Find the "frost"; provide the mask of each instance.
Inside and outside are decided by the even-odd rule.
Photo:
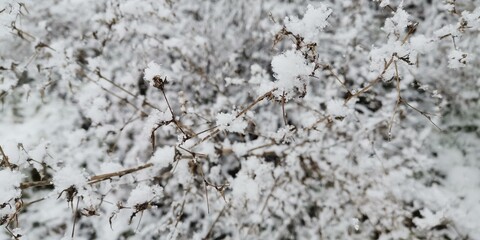
[[[302,19],[293,16],[285,19],[285,25],[289,31],[297,35],[304,37],[305,41],[310,42],[315,42],[319,40],[319,31],[324,29],[328,24],[327,20],[333,11],[323,4],[316,8],[311,5],[307,5],[307,10],[304,15]]]
[[[4,203],[6,203],[15,198],[17,198],[21,196],[20,184],[24,176],[22,173],[5,169],[1,170],[0,171],[0,193],[1,191],[0,198],[0,206]]]

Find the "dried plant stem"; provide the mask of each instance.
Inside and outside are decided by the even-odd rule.
[[[209,230],[203,239],[206,240],[206,239],[210,239],[210,235],[212,234],[213,230],[214,227],[227,208],[228,207],[231,205],[227,203],[227,205],[226,203],[220,212],[217,216],[216,218],[209,229]]]
[[[11,165],[8,158],[4,152],[2,147],[0,145],[0,152],[3,158],[2,162],[0,162],[0,166],[4,164],[5,164],[6,167],[11,169]]]
[[[97,183],[103,181],[110,179],[113,177],[121,177],[144,169],[149,168],[153,166],[153,163],[149,163],[142,165],[132,168],[126,169],[124,170],[111,173],[103,174],[94,176],[89,179],[88,183],[91,184]]]
[[[190,138],[192,134],[195,134],[191,131],[190,130],[188,134],[187,134],[177,121],[175,113],[174,113],[172,108],[167,97],[166,98],[166,94],[163,88],[160,89],[167,104],[169,110],[172,116],[173,123],[177,126],[177,127],[186,137]]]
[[[88,181],[88,184],[94,184],[103,181],[108,180],[114,177],[121,177],[144,169],[149,168],[153,166],[153,163],[148,163],[146,164],[131,168],[115,172],[97,175],[90,177]],[[20,184],[20,188],[22,189],[26,189],[32,187],[36,187],[49,186],[53,185],[53,183],[52,179],[48,179],[48,180],[37,181],[31,182],[24,182]]]
[[[285,103],[286,101],[285,96],[285,92],[283,92],[281,101],[282,107],[282,115],[284,122],[285,126],[289,125],[288,124],[287,117],[285,109]]]
[[[366,92],[375,85],[379,82],[380,82],[383,76],[389,68],[393,62],[396,55],[397,54],[393,54],[390,59],[385,65],[384,68],[380,74],[372,81],[365,87],[360,90],[354,94],[349,96],[345,101],[345,104],[353,98],[358,96]]]
[[[92,79],[87,76],[85,77],[98,86],[103,90],[108,93],[126,103],[129,105],[130,105],[136,110],[141,112],[142,114],[147,115],[149,115],[148,114],[138,107],[133,103],[128,100],[127,98],[123,97],[122,97],[111,91],[102,86]]]
[[[73,214],[73,224],[71,236],[73,239],[75,234],[75,229],[77,221],[77,215],[80,199],[82,197],[78,197],[76,206],[75,210]]]
[[[94,70],[96,71],[92,71],[92,72],[96,73],[99,78],[104,80],[108,82],[119,89],[131,96],[135,98],[136,100],[138,97],[138,96],[127,90],[123,87],[119,85],[113,81],[109,79],[102,75],[99,69]],[[157,106],[155,106],[146,100],[144,100],[144,104],[154,109],[160,110],[159,109]]]
[[[236,119],[240,117],[250,110],[251,109],[257,104],[266,98],[272,95],[273,91],[277,90],[274,88],[256,99],[255,101],[250,104],[236,115],[235,118]],[[221,131],[217,128],[219,127],[217,126],[214,127],[207,130],[214,130],[210,134],[200,140],[194,144],[191,148],[193,148],[197,146],[203,142],[213,137]]]
[[[418,23],[415,23],[409,30],[409,31],[402,41],[402,45],[404,45],[413,34],[415,32],[418,25]]]
[[[268,97],[272,95],[272,93],[278,88],[275,88],[271,90],[259,97],[253,102],[240,112],[236,115],[236,118],[238,118],[244,114],[261,101]]]
[[[342,81],[334,71],[333,72],[332,66],[328,65],[326,65],[325,67],[324,65],[324,70],[327,70],[341,85],[349,94],[350,95],[352,95],[351,91],[348,88],[345,84],[346,83]]]
[[[432,121],[430,114],[419,109],[415,107],[410,104],[405,100],[402,98],[401,97],[401,102],[403,103],[407,106],[411,108],[422,115],[430,121],[439,131],[443,131],[439,126]]]
[[[388,127],[388,136],[390,139],[391,135],[391,131],[393,126],[395,116],[399,106],[402,100],[401,96],[400,81],[397,63],[396,60],[394,64],[395,68],[396,87],[397,93],[397,98],[393,113]]]

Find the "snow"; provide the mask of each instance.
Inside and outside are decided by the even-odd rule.
[[[257,200],[258,202],[259,194],[259,187],[257,183],[252,179],[248,176],[244,174],[239,174],[232,183],[231,185],[232,191],[232,197],[234,201],[239,205],[236,206],[240,206],[246,201],[250,201],[253,205]]]
[[[333,100],[333,99],[327,102],[327,112],[333,116],[335,117],[340,116],[346,116],[348,111],[348,108],[344,105],[343,101],[337,100]]]
[[[332,14],[332,10],[322,3],[319,7],[315,7],[309,4],[305,13],[302,19],[294,16],[285,18],[285,25],[289,31],[297,35],[304,37],[305,41],[310,42],[317,42],[320,37],[320,30],[322,30],[328,25],[327,18]]]
[[[155,168],[159,169],[167,167],[171,164],[173,164],[174,159],[175,155],[175,147],[171,146],[163,146],[165,147],[157,148],[154,154],[150,160],[151,163],[155,164]]]
[[[40,4],[7,0],[0,3],[0,144],[6,156],[0,156],[0,221],[12,221],[0,235],[0,239],[11,239],[10,231],[24,235],[20,239],[100,239],[211,239],[226,236],[232,239],[370,239],[373,235],[379,239],[480,239],[477,219],[480,214],[479,111],[480,73],[478,69],[480,12],[477,2],[372,0],[361,4],[355,0],[303,3],[299,1],[188,1],[122,0],[100,1],[44,1]],[[82,216],[72,237],[75,211]],[[99,182],[89,181],[103,174],[111,177]],[[403,102],[396,107],[399,94]],[[16,212],[23,202],[24,210]]]
[[[246,121],[239,117],[237,118],[235,114],[231,113],[218,113],[216,117],[216,123],[218,127],[219,130],[239,133],[243,133],[248,124]]]
[[[157,76],[163,79],[164,78],[166,77],[162,68],[160,65],[153,61],[152,61],[148,63],[147,68],[144,69],[144,80],[150,83],[150,84],[152,87],[154,83],[153,78]]]
[[[409,23],[409,20],[410,16],[406,11],[401,8],[398,8],[396,12],[394,13],[393,17],[387,19],[383,28],[384,31],[388,33],[395,33],[397,34],[402,33]]]
[[[7,203],[11,200],[20,197],[21,193],[21,192],[20,188],[19,190],[20,184],[25,176],[20,172],[16,171],[12,171],[7,169],[3,169],[1,170],[0,171],[0,193],[1,191],[0,198],[0,205],[4,204],[2,203]]]
[[[420,211],[422,218],[414,218],[413,221],[419,228],[427,230],[440,224],[444,221],[444,213],[440,211],[440,212],[433,213],[430,209],[424,209]]]
[[[75,189],[79,190],[83,188],[83,187],[87,185],[87,179],[84,173],[78,168],[71,166],[67,166],[63,168],[62,168],[57,171],[53,177],[53,183],[55,187],[56,192],[59,193],[73,186]]]
[[[127,204],[132,207],[138,204],[141,204],[153,201],[157,198],[161,197],[162,192],[162,188],[159,186],[149,186],[144,184],[140,184],[136,186],[136,188],[132,190],[129,197],[127,201]]]
[[[303,84],[299,77],[310,75],[313,71],[313,65],[307,63],[305,59],[300,52],[293,50],[288,50],[282,54],[274,57],[271,62],[272,68],[274,75],[277,80],[274,85],[277,89],[278,95],[283,95],[284,92],[289,96],[294,93],[295,88],[301,89]]]
[[[449,68],[456,69],[464,67],[469,63],[471,57],[467,53],[457,50],[453,50],[449,53],[448,57],[449,59]]]

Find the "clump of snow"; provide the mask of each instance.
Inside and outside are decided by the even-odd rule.
[[[78,190],[82,188],[83,186],[87,185],[87,179],[83,172],[78,168],[76,168],[71,166],[67,166],[57,171],[53,177],[53,183],[55,187],[55,190],[59,193],[66,189],[67,189],[73,186],[74,187]]]
[[[220,131],[226,131],[239,133],[243,133],[248,124],[246,121],[239,117],[237,118],[235,114],[231,113],[218,113],[216,117],[216,122],[217,126]]]
[[[179,183],[183,184],[187,184],[192,182],[193,180],[192,175],[190,171],[189,165],[189,161],[187,160],[182,159],[178,161],[177,161],[173,169],[173,174],[175,178]]]
[[[410,15],[404,10],[400,8],[398,8],[394,15],[390,18],[386,19],[385,24],[383,28],[384,31],[388,33],[393,33],[398,34],[402,33],[404,29],[408,26],[409,22],[409,19]]]
[[[434,34],[437,37],[441,39],[442,38],[451,35],[452,37],[456,37],[460,36],[460,33],[457,27],[451,24],[449,24],[435,31]]]
[[[13,73],[10,73],[6,72],[8,73],[3,73],[1,74],[5,74],[1,81],[0,82],[0,91],[7,91],[11,89],[12,88],[17,85],[18,81]]]
[[[328,24],[327,19],[333,11],[323,4],[316,8],[314,6],[310,5],[307,6],[307,10],[304,15],[302,19],[294,16],[288,17],[285,20],[285,25],[288,31],[292,32],[293,34],[298,35],[303,37],[305,41],[310,42],[315,42],[319,40],[319,31],[324,29]]]
[[[259,187],[257,183],[251,178],[247,175],[241,172],[237,175],[237,176],[233,181],[231,185],[232,191],[232,196],[235,202],[240,203],[242,203],[246,201],[257,201],[259,198]]]
[[[434,46],[434,40],[430,38],[425,37],[425,35],[418,35],[416,36],[412,36],[410,39],[410,44],[412,48],[413,49],[420,53],[427,53],[427,52],[432,50]]]
[[[380,6],[381,7],[385,7],[390,4],[390,0],[381,0],[379,7]]]
[[[153,129],[157,127],[157,125],[162,123],[163,122],[167,122],[172,121],[173,117],[170,111],[164,110],[166,111],[154,110],[149,115],[145,122],[142,130],[142,134],[141,134],[144,139],[149,139],[151,133]]]
[[[157,149],[152,157],[151,156],[150,162],[154,164],[156,168],[160,169],[169,166],[169,164],[173,163],[175,155],[175,147],[171,146],[165,146]]]
[[[280,128],[275,132],[268,132],[266,135],[271,138],[275,139],[275,141],[287,143],[293,140],[294,133],[295,127],[291,125],[288,125],[281,128]]]
[[[465,11],[462,12],[462,20],[468,24],[468,28],[470,31],[475,30],[477,30],[477,32],[480,28],[480,7],[477,7],[473,12]]]
[[[162,78],[166,77],[164,71],[160,65],[153,61],[149,62],[151,63],[148,63],[147,67],[144,71],[144,80],[148,82],[152,86],[154,86],[154,80],[153,82],[154,77],[158,76],[158,77]]]
[[[126,203],[130,206],[135,206],[135,205],[153,201],[156,198],[161,197],[162,192],[163,188],[159,186],[150,186],[143,184],[139,184],[136,188],[132,190],[129,197]]]
[[[429,229],[438,225],[442,223],[443,220],[445,220],[444,214],[441,210],[435,213],[433,213],[430,209],[426,208],[420,211],[421,215],[422,213],[423,218],[414,218],[413,221],[419,228],[424,229]]]
[[[229,77],[225,78],[226,85],[224,86],[235,85],[240,85],[244,83],[246,81],[242,78],[232,78]]]
[[[311,74],[314,68],[314,64],[307,63],[304,57],[301,52],[294,50],[289,50],[277,56],[273,57],[271,64],[274,75],[277,80],[274,85],[277,89],[276,94],[281,97],[285,93],[288,97],[295,92],[293,91],[303,88],[303,81],[299,78],[302,76],[307,76]]]
[[[253,64],[250,68],[251,78],[247,81],[251,84],[259,84],[268,79],[269,79],[267,71],[263,69],[260,65],[256,64]]]
[[[29,156],[33,159],[37,161],[42,162],[44,157],[47,155],[47,150],[49,143],[48,141],[44,141],[36,146],[33,150],[29,151]]]
[[[398,56],[406,56],[410,53],[410,49],[407,49],[407,46],[400,41],[395,41],[390,39],[388,43],[379,47],[375,47],[369,52],[370,64],[369,68],[371,72],[370,77],[375,78],[382,73],[383,79],[387,80],[391,79],[395,74],[395,69],[392,64],[387,68],[385,69],[387,61],[388,63],[394,54]]]
[[[100,165],[100,172],[98,173],[104,173],[115,172],[120,171],[124,169],[124,167],[118,163],[112,162],[105,162]]]
[[[349,110],[344,104],[342,101],[333,99],[327,102],[327,112],[331,115],[335,117],[340,116],[344,117],[345,116],[348,114],[348,110]]]
[[[95,98],[91,103],[91,104],[86,110],[86,115],[91,119],[93,123],[99,123],[104,122],[107,117],[107,112],[106,110],[109,104],[107,100],[102,97],[98,97],[100,98]]]
[[[0,205],[9,201],[12,199],[17,198],[21,195],[21,191],[19,188],[21,182],[24,177],[25,176],[21,173],[16,171],[12,171],[7,169],[2,169],[4,170],[0,170]]]
[[[470,56],[466,53],[458,50],[452,50],[448,56],[449,60],[449,68],[455,69],[465,67],[470,60]]]

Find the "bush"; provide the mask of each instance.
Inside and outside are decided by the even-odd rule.
[[[2,28],[0,46],[0,100],[2,104],[0,123],[0,223],[5,229],[0,235],[1,239],[375,239],[480,239],[476,218],[480,213],[478,146],[480,133],[478,126],[480,73],[478,69],[480,10],[473,1],[413,1],[379,0],[311,2],[307,1],[132,1],[48,1],[36,2],[8,0],[0,4]]]

